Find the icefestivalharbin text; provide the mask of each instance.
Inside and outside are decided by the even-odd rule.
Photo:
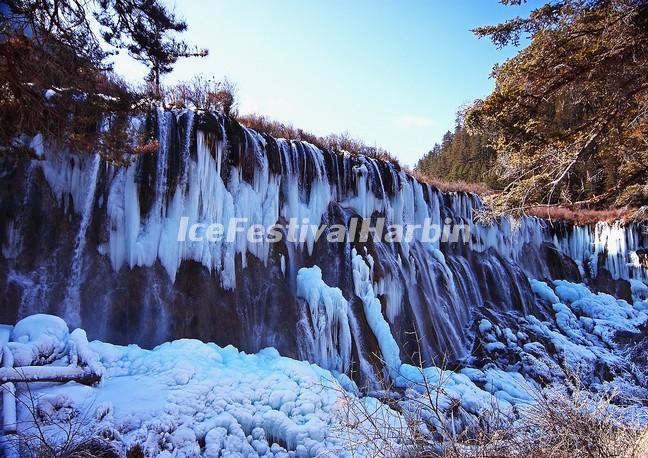
[[[278,223],[267,225],[251,223],[248,218],[232,218],[225,223],[192,222],[186,215],[180,218],[177,236],[177,242],[220,242],[233,243],[243,236],[250,243],[275,243],[285,241],[292,243],[304,243],[309,240],[317,241],[323,239],[331,243],[366,242],[370,239],[375,242],[396,243],[410,243],[416,240],[425,243],[468,243],[470,239],[470,226],[466,224],[457,224],[451,218],[446,218],[443,225],[437,224],[430,218],[425,218],[423,224],[387,224],[385,218],[379,217],[370,219],[354,217],[350,218],[347,225],[339,224],[323,225],[310,223],[309,219],[292,218],[285,224]]]

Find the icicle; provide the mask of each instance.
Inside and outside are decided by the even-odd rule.
[[[344,373],[348,371],[351,361],[351,334],[348,317],[348,302],[343,296],[339,288],[334,288],[327,285],[322,279],[321,269],[317,266],[300,269],[297,276],[297,296],[305,300],[309,308],[310,324],[307,328],[312,332],[311,341],[313,346],[310,350],[318,364],[325,368],[339,371]]]
[[[386,367],[389,372],[391,377],[395,379],[399,374],[401,363],[399,347],[391,332],[389,325],[382,314],[382,307],[374,292],[370,272],[370,268],[361,256],[353,248],[352,255],[353,280],[355,295],[360,298],[363,304],[365,317],[373,333],[377,340]]]

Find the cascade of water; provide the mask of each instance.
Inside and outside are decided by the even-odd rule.
[[[414,273],[416,288],[408,288],[408,296],[417,317],[416,323],[419,337],[426,344],[421,346],[424,359],[430,362],[445,358],[457,359],[467,355],[468,349],[467,335],[462,331],[469,321],[470,306],[462,302],[456,292],[455,281],[445,265],[445,259],[442,264],[438,258],[444,259],[440,251],[435,254],[425,249],[423,245],[417,243],[412,246],[408,262],[404,267]]]
[[[366,357],[367,353],[362,336],[357,316],[351,308],[348,314],[349,323],[353,340],[357,350],[358,363],[360,374],[366,385],[364,388],[368,388],[379,389],[384,387],[380,383],[372,366]]]
[[[92,162],[89,172],[89,180],[86,198],[83,209],[81,220],[75,241],[74,251],[72,257],[70,275],[65,293],[64,299],[61,305],[62,315],[70,326],[77,327],[81,326],[81,299],[82,277],[84,261],[83,255],[86,244],[86,238],[87,232],[93,213],[95,196],[100,166],[100,156],[96,153],[92,158]]]
[[[389,324],[383,316],[381,304],[374,292],[370,266],[373,261],[371,256],[367,256],[367,263],[354,248],[352,252],[353,282],[355,295],[360,298],[363,304],[364,314],[369,326],[377,341],[380,349],[385,366],[391,377],[394,378],[398,376],[401,364],[400,349],[391,331]]]
[[[165,337],[169,334],[170,320],[167,310],[167,306],[162,299],[162,287],[159,277],[150,274],[150,270],[147,274],[146,283],[147,293],[143,298],[143,302],[139,316],[140,323],[143,323],[142,331],[148,331],[150,335],[147,337],[147,341],[153,341],[155,342],[164,341]]]
[[[193,131],[194,113],[191,109],[181,113],[185,120],[185,134],[181,150],[182,160],[182,172],[180,180],[180,187],[184,193],[185,192],[188,184],[189,174],[189,166],[191,151],[191,144]]]

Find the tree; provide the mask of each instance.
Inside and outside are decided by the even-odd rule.
[[[160,78],[162,74],[169,73],[179,58],[186,57],[205,57],[209,51],[205,49],[191,48],[183,41],[179,41],[171,35],[187,30],[186,23],[178,19],[157,0],[98,0],[100,10],[95,15],[102,28],[102,36],[107,43],[118,48],[126,49],[133,58],[147,65],[150,69],[148,80],[153,85],[153,92],[155,96],[160,97]]]
[[[644,0],[562,0],[549,3],[532,11],[529,17],[510,20],[498,25],[484,27],[474,30],[479,37],[489,37],[496,46],[518,45],[522,36],[528,36],[530,44],[511,59],[493,69],[496,88],[486,99],[477,101],[466,111],[465,122],[470,131],[490,136],[497,151],[498,172],[508,184],[496,203],[511,209],[524,209],[534,204],[617,205],[645,205],[648,201],[646,178],[648,174],[648,3]],[[501,0],[505,4],[520,4],[525,0]]]
[[[198,76],[187,82],[181,82],[175,85],[163,88],[165,103],[178,107],[185,107],[189,106],[197,109],[210,111],[216,110],[229,117],[237,118],[238,113],[236,91],[236,85],[226,78],[222,81],[217,81]]]

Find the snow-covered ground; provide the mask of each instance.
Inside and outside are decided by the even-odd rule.
[[[332,425],[335,407],[342,386],[351,387],[351,382],[343,375],[335,376],[315,365],[282,357],[271,347],[250,356],[230,346],[224,348],[194,340],[184,339],[161,345],[150,351],[134,345],[123,347],[100,342],[90,342],[86,349],[95,355],[103,374],[103,381],[95,388],[74,383],[50,384],[34,389],[33,394],[37,408],[52,413],[50,424],[76,416],[121,443],[127,448],[137,443],[142,445],[146,453],[153,456],[171,454],[179,456],[217,456],[224,449],[232,456],[287,456],[286,449],[294,451],[296,456],[314,456],[327,448],[334,449],[337,444],[327,440],[326,432]],[[27,363],[28,356],[51,354],[47,361],[60,365],[70,362],[74,336],[78,331],[68,334],[67,327],[59,318],[43,315],[33,315],[18,323],[12,336],[19,342],[9,344],[21,363]],[[32,404],[30,399],[19,410],[19,421],[29,421],[31,414],[26,407]],[[54,426],[49,433],[59,434]],[[58,367],[49,366],[54,374]]]
[[[595,294],[583,285],[560,281],[549,284],[531,279],[532,289],[551,312],[548,317],[518,316],[497,322],[482,318],[476,335],[485,356],[479,361],[472,357],[462,369],[443,371],[435,367],[421,369],[406,364],[385,371],[404,398],[400,414],[373,397],[364,395],[346,375],[326,370],[314,364],[282,357],[271,347],[250,355],[233,348],[186,339],[163,344],[149,351],[135,345],[119,346],[97,341],[88,342],[82,329],[69,330],[63,319],[46,315],[31,315],[13,326],[0,329],[1,344],[10,350],[16,366],[41,365],[54,376],[67,366],[78,366],[103,377],[95,387],[72,382],[31,384],[29,390],[19,384],[18,431],[23,437],[40,432],[53,443],[64,441],[71,424],[79,437],[100,436],[123,454],[138,443],[148,456],[288,456],[292,457],[362,455],[362,420],[349,430],[349,412],[379,412],[378,428],[401,423],[410,403],[425,386],[443,386],[438,400],[441,410],[459,406],[456,422],[497,406],[504,411],[533,401],[532,391],[540,388],[539,382],[559,382],[564,373],[564,363],[574,370],[585,368],[586,381],[594,388],[611,383],[643,390],[641,378],[624,358],[614,334],[619,331],[636,335],[648,318],[647,288],[638,282],[632,283],[635,300],[633,305],[605,294]],[[301,283],[320,286],[300,293],[308,298],[312,314],[324,313],[323,319],[347,320],[339,290],[326,288],[316,268],[304,271]],[[325,349],[321,352],[338,361],[342,369],[349,349],[343,338],[344,348],[330,348],[330,342],[314,342]],[[611,375],[604,381],[595,368],[603,364]],[[348,323],[335,324],[342,336],[348,334]],[[394,346],[390,334],[380,348]],[[428,418],[427,428],[438,425],[438,419]],[[388,322],[383,320],[380,328],[389,334]],[[349,403],[357,403],[362,409],[349,409]],[[7,438],[7,449],[11,452],[13,442]],[[316,338],[329,339],[326,332]],[[350,443],[359,449],[349,451]]]

